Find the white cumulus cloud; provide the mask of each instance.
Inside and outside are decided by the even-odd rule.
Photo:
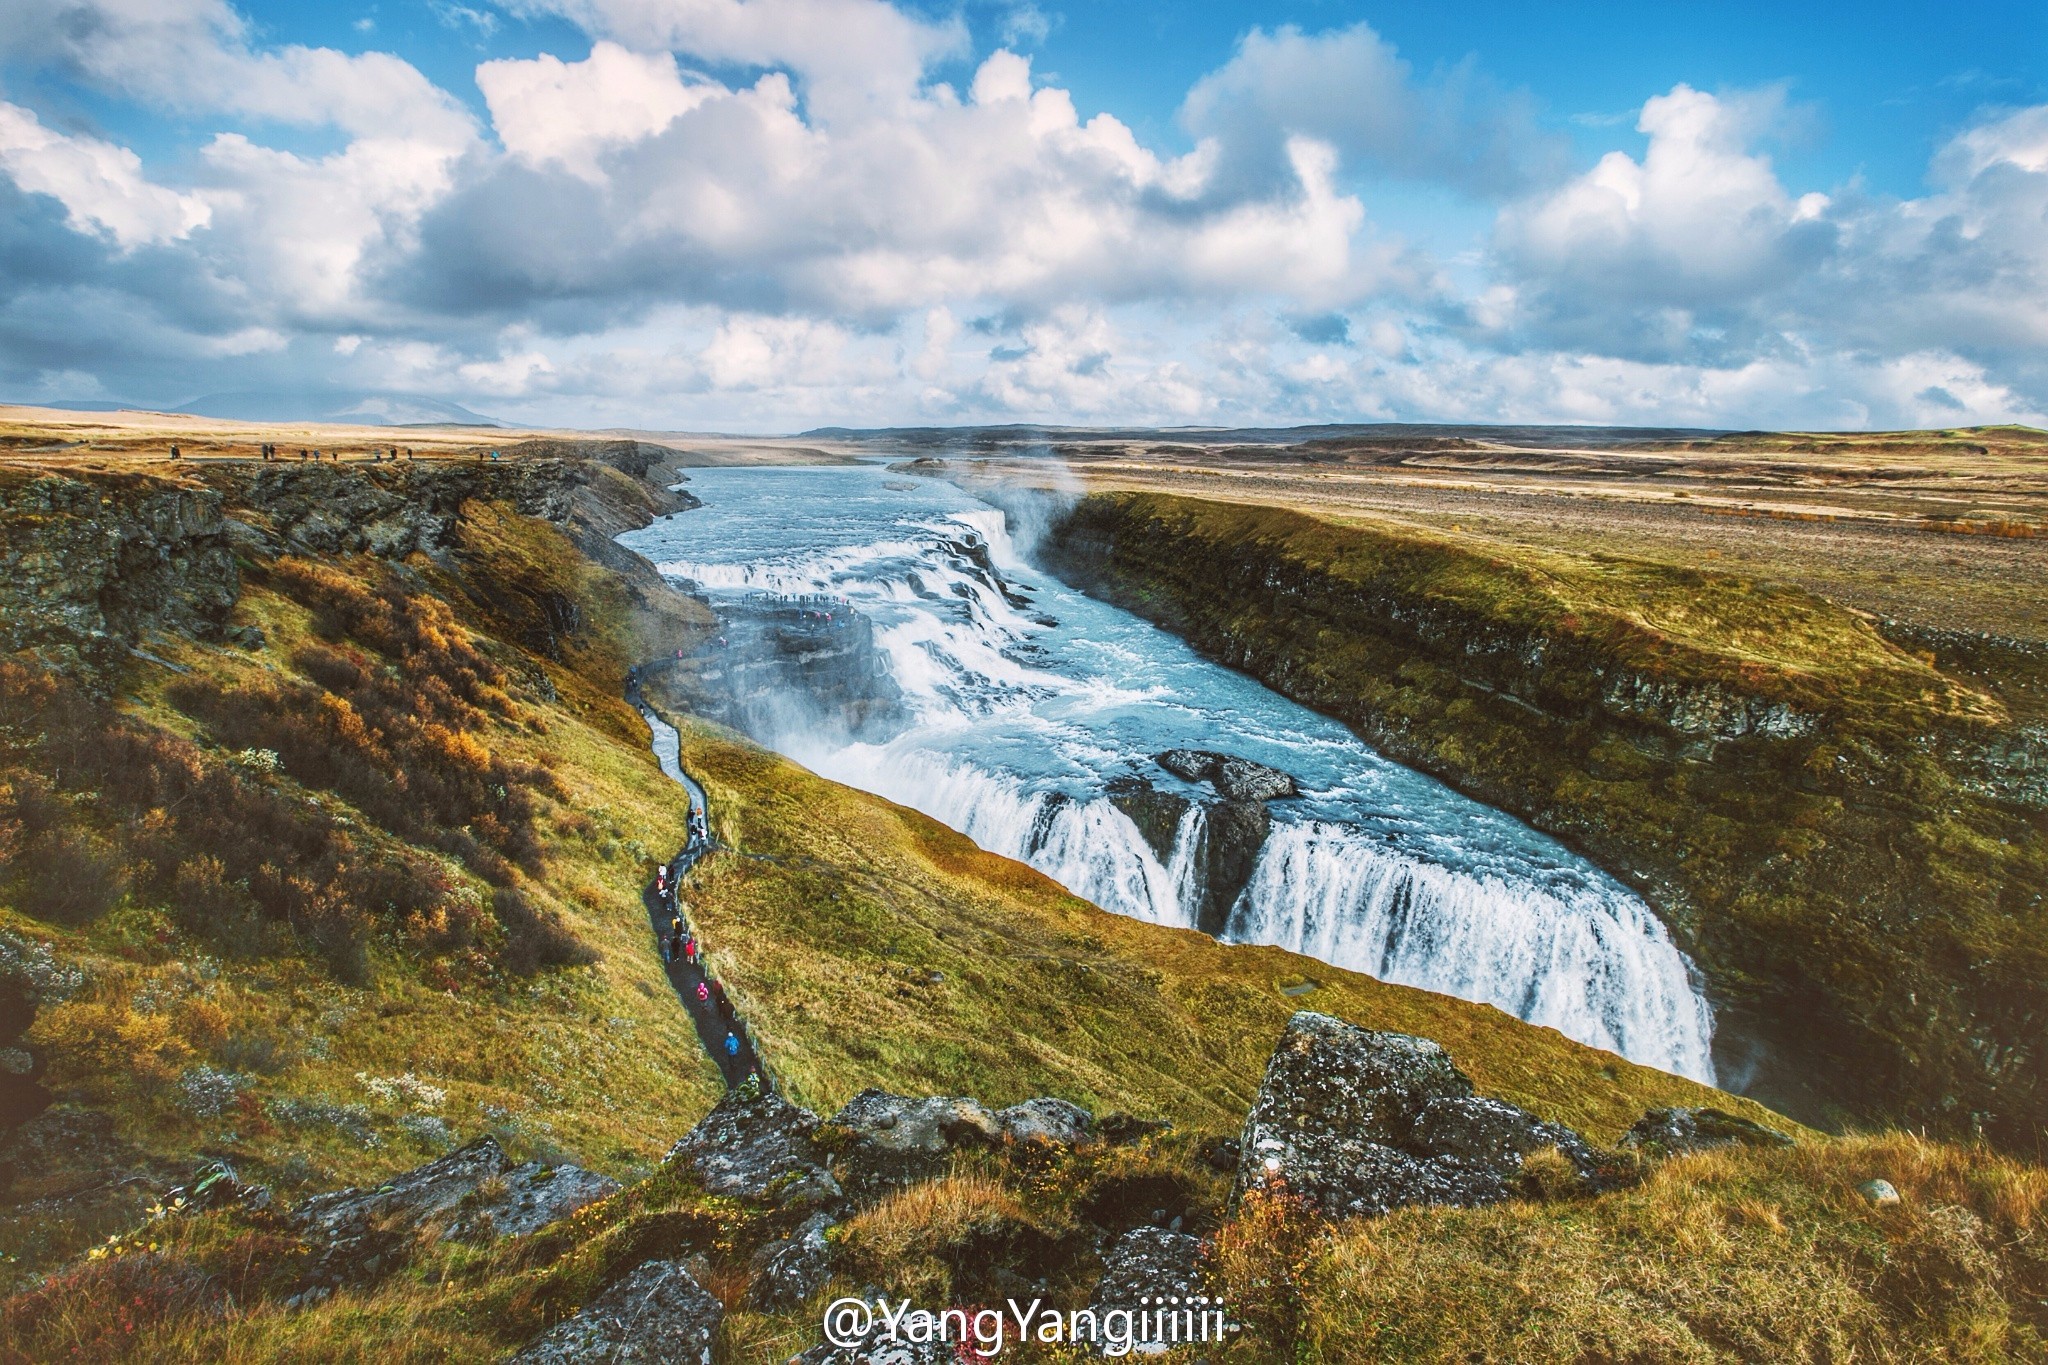
[[[0,101],[0,167],[22,190],[55,198],[63,204],[74,228],[105,233],[124,249],[183,238],[209,221],[212,210],[201,196],[176,192],[150,182],[143,174],[141,160],[133,151],[95,138],[62,134],[44,126],[31,110]]]

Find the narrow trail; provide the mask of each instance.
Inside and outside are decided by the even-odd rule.
[[[658,878],[651,878],[643,890],[643,903],[671,985],[690,1016],[706,1052],[717,1065],[729,1089],[741,1087],[756,1074],[764,1091],[773,1087],[755,1049],[751,1033],[724,992],[700,964],[669,958],[666,950],[673,915],[683,916],[685,934],[696,933],[678,893],[684,880],[700,858],[716,846],[709,833],[708,797],[700,784],[680,767],[680,735],[642,698],[636,669],[629,673],[627,699],[637,707],[651,730],[651,746],[665,774],[684,788],[693,811],[702,813],[702,825],[693,819],[686,845],[668,865],[668,892],[664,895]],[[737,1051],[728,1051],[728,1036],[737,1038]]]

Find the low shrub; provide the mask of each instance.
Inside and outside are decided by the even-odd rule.
[[[595,961],[598,954],[577,938],[558,912],[549,907],[536,905],[526,894],[514,888],[501,888],[492,893],[493,912],[505,931],[505,941],[498,955],[508,971],[516,975],[530,975],[546,967],[585,965]]]

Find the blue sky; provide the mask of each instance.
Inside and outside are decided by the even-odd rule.
[[[308,5],[220,0],[15,0],[0,23],[0,397],[177,403],[222,390],[411,392],[555,424],[787,430],[822,422],[1540,420],[1844,427],[2042,419],[2048,408],[2048,6],[2019,4],[1629,5],[887,3],[883,0],[448,0]]]

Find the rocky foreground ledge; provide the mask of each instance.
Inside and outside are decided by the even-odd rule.
[[[820,1300],[837,1276],[844,1287],[841,1225],[905,1190],[950,1176],[981,1155],[1048,1170],[1073,1151],[1144,1143],[1169,1126],[1124,1115],[1100,1116],[1053,1096],[996,1109],[962,1096],[910,1097],[866,1089],[827,1119],[773,1094],[733,1091],[672,1147],[659,1173],[743,1210],[749,1244],[739,1248],[746,1276],[716,1275],[707,1256],[717,1235],[684,1217],[640,1237],[588,1296],[514,1355],[517,1361],[708,1361],[727,1309],[789,1314]],[[1324,1014],[1300,1012],[1285,1026],[1238,1139],[1209,1142],[1200,1158],[1232,1178],[1231,1207],[1278,1195],[1327,1220],[1365,1219],[1415,1204],[1473,1208],[1568,1183],[1573,1197],[1595,1197],[1638,1178],[1645,1159],[1727,1143],[1788,1145],[1792,1138],[1716,1110],[1652,1110],[1611,1151],[1513,1105],[1482,1096],[1433,1040],[1360,1028]],[[512,1256],[545,1242],[567,1256],[612,1229],[605,1201],[633,1197],[611,1178],[570,1165],[515,1163],[487,1136],[377,1187],[314,1196],[288,1211],[274,1209],[269,1192],[221,1172],[195,1185],[183,1206],[197,1212],[228,1208],[288,1231],[311,1249],[288,1307],[377,1284],[437,1242],[506,1243]],[[1162,1208],[1136,1226],[1112,1227],[1044,1253],[1099,1267],[1088,1306],[1099,1313],[1204,1291],[1208,1245],[1177,1209]],[[808,1365],[909,1365],[952,1358],[937,1348],[876,1340],[867,1345],[821,1344],[797,1357]]]

